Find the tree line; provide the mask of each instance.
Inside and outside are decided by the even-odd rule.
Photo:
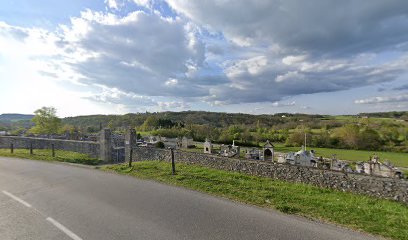
[[[221,113],[194,111],[178,112],[142,113],[119,115],[96,115],[73,117],[61,119],[57,117],[55,108],[49,107],[44,107],[35,111],[30,127],[26,133],[39,135],[62,134],[66,133],[93,134],[98,133],[101,127],[108,127],[118,133],[123,133],[126,126],[131,126],[143,134],[159,135],[165,137],[178,137],[189,136],[198,141],[203,141],[207,138],[219,143],[230,143],[234,140],[241,145],[250,146],[258,146],[266,140],[283,143],[287,146],[300,146],[304,143],[305,133],[308,140],[307,145],[313,147],[342,148],[347,149],[378,150],[404,152],[408,152],[408,123],[406,119],[408,112],[372,113],[370,117],[365,114],[353,116],[338,116],[295,114],[280,113],[271,115],[258,115]]]

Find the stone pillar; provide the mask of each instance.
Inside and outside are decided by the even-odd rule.
[[[135,128],[129,127],[126,129],[125,138],[125,161],[129,161],[130,157],[130,155],[132,147],[136,146],[137,137]]]
[[[111,136],[111,130],[107,128],[104,128],[100,133],[100,137],[99,141],[100,145],[100,160],[104,161],[104,162],[108,163],[112,161],[112,155]]]

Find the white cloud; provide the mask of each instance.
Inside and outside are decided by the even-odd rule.
[[[18,27],[0,21],[0,58],[15,63],[12,70],[17,71],[23,65],[40,74],[49,81],[76,83],[78,92],[84,93],[87,100],[121,106],[120,109],[136,109],[136,105],[143,105],[165,109],[176,108],[184,101],[192,102],[205,101],[215,106],[262,102],[277,107],[284,106],[281,100],[293,96],[346,90],[393,81],[407,71],[408,59],[408,32],[402,30],[408,28],[408,3],[398,0],[385,2],[378,0],[369,3],[353,0],[346,3],[329,2],[322,0],[313,0],[307,3],[298,0],[276,1],[254,0],[249,5],[247,1],[214,0],[202,1],[172,0],[164,1],[142,0],[104,0],[108,8],[105,12],[87,10],[71,18],[71,22],[52,30]],[[4,72],[10,72],[10,67],[0,63],[0,73],[3,80]],[[122,4],[138,4],[137,11],[131,12]],[[370,101],[391,101],[386,97]],[[170,12],[167,3],[176,12]],[[349,16],[350,8],[356,13]],[[363,98],[355,103],[365,103]]]
[[[187,95],[198,96],[203,94],[203,90],[196,86],[189,87],[189,82],[185,79],[178,80],[170,76],[181,76],[198,71],[202,64],[204,51],[199,49],[204,47],[196,37],[192,27],[185,27],[186,23],[182,21],[163,18],[159,15],[140,12],[133,12],[123,17],[109,13],[94,12],[88,9],[78,17],[71,18],[71,25],[62,25],[58,31],[53,32],[42,29],[16,27],[0,22],[0,61],[5,58],[11,67],[11,62],[16,62],[12,69],[4,64],[0,64],[0,76],[4,80],[3,72],[12,73],[11,79],[17,78],[23,64],[28,76],[24,77],[25,81],[34,81],[34,74],[48,81],[66,82],[65,87],[69,82],[81,85],[81,88],[69,86],[78,90],[78,101],[105,103],[119,111],[126,109],[138,110],[140,106],[154,107],[160,105],[148,96],[174,96]],[[167,83],[177,88],[168,91],[164,87]],[[37,85],[42,87],[41,82],[37,80]],[[54,99],[48,102],[56,102]],[[47,88],[43,87],[44,92]]]
[[[173,78],[169,78],[165,83],[166,86],[174,86],[178,84],[178,80]]]
[[[119,0],[105,0],[105,3],[109,8],[117,10],[121,8],[124,4],[124,2]]]
[[[287,64],[285,65],[290,65],[304,61],[307,57],[306,55],[301,55],[297,56],[287,56],[282,59],[282,63]]]
[[[77,78],[79,82],[90,85],[97,84],[112,87],[142,95],[159,96],[188,96],[195,95],[199,96],[205,94],[205,90],[193,85],[188,79],[201,68],[204,58],[204,46],[198,38],[194,26],[181,20],[164,18],[156,13],[149,14],[139,11],[131,13],[123,17],[109,13],[94,12],[89,10],[82,13],[80,17],[72,19],[72,24],[64,27],[62,38],[64,52],[62,56],[65,63],[69,59],[68,69],[77,75],[71,78]],[[169,85],[173,86],[177,85],[177,88],[164,88]],[[56,65],[64,64],[56,60]],[[170,82],[169,79],[178,79]],[[60,71],[54,73],[59,75]]]
[[[131,92],[125,92],[120,90],[116,88],[108,88],[104,86],[94,86],[100,89],[97,93],[93,93],[83,98],[98,102],[116,104],[134,105],[147,106],[156,106],[157,102],[152,99],[151,97],[138,95]]]
[[[357,104],[370,104],[389,103],[393,103],[408,102],[408,94],[401,94],[403,95],[385,96],[380,96],[363,99],[355,100],[354,103]]]
[[[290,102],[285,102],[287,103],[280,102],[276,102],[272,103],[272,107],[286,107],[295,106],[296,104],[296,102],[294,101]]]
[[[230,66],[228,66],[225,70],[226,75],[231,78],[234,78],[247,73],[251,75],[257,75],[261,73],[266,68],[268,63],[268,59],[264,56],[259,56],[248,59],[242,60],[241,60],[234,62],[232,62]]]
[[[278,75],[275,80],[275,81],[279,83],[282,82],[294,80],[302,80],[304,77],[304,75],[298,73],[298,71],[291,71],[282,75]]]
[[[135,3],[140,6],[148,7],[150,8],[152,4],[153,0],[133,0],[134,2]]]
[[[160,110],[171,110],[173,109],[186,110],[190,108],[190,105],[183,101],[171,101],[169,102],[158,102],[158,107],[159,105]]]

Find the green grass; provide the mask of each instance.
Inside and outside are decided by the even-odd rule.
[[[189,165],[178,163],[176,167],[177,175],[171,175],[171,164],[157,161],[147,161],[145,162],[135,162],[132,168],[128,168],[126,164],[101,167],[106,171],[112,171],[145,179],[150,179],[174,185],[185,187],[242,202],[279,210],[286,213],[299,215],[314,219],[322,220],[338,224],[395,239],[408,239],[408,207],[397,202],[328,189],[323,189],[309,185],[292,183],[266,178],[251,176],[234,172],[223,171],[194,165]]]
[[[151,131],[137,131],[137,133],[139,133],[142,137],[146,136],[150,136],[151,135]]]
[[[14,153],[10,153],[10,149],[0,149],[0,156],[23,158],[36,160],[53,161],[66,162],[83,164],[90,165],[98,165],[101,161],[97,159],[89,157],[88,155],[80,153],[60,150],[55,150],[55,157],[52,157],[51,149],[34,149],[32,155],[30,154],[29,149],[14,149]]]
[[[322,148],[311,147],[308,149],[312,149],[316,151],[316,156],[321,156],[331,158],[334,153],[337,158],[342,160],[357,161],[365,161],[369,160],[369,157],[376,153],[380,157],[380,161],[388,160],[396,166],[404,167],[408,167],[408,153],[388,152],[375,151],[355,150],[340,149]],[[274,142],[275,151],[280,152],[288,152],[299,151],[301,147],[286,147],[282,144],[275,144]]]

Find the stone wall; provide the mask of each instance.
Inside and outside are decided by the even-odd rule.
[[[310,184],[317,186],[373,196],[388,199],[393,199],[408,204],[408,181],[401,179],[378,177],[368,175],[325,170],[308,167],[251,160],[243,160],[198,153],[175,150],[175,161],[191,164],[198,164],[204,166],[222,170],[235,171],[251,175],[266,177],[294,182]],[[171,161],[170,151],[165,149],[150,148],[142,147],[133,148],[133,160],[137,161],[154,160]]]
[[[9,148],[12,143],[15,149],[22,148],[29,149],[31,144],[32,144],[34,151],[37,149],[51,149],[51,145],[54,144],[54,148],[59,150],[63,150],[76,152],[83,153],[95,158],[99,158],[100,154],[100,144],[97,142],[85,141],[63,140],[56,139],[36,138],[25,137],[9,136],[0,136],[0,148]]]

